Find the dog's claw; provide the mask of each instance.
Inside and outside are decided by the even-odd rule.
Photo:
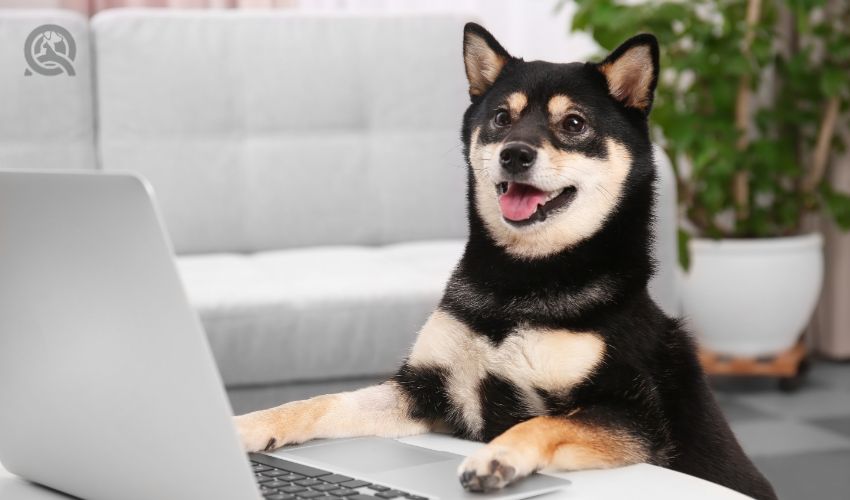
[[[500,476],[505,482],[509,483],[515,478],[516,474],[516,469],[509,465],[503,464],[497,460],[492,460],[490,465],[491,471],[494,475],[493,477]]]
[[[516,469],[509,465],[503,464],[497,460],[492,460],[489,465],[489,472],[484,474],[479,474],[474,470],[466,470],[462,472],[459,478],[462,486],[469,491],[484,492],[500,489],[513,481],[516,476]]]
[[[510,454],[505,450],[496,450],[485,448],[466,460],[459,472],[459,479],[462,486],[469,491],[478,492],[486,492],[500,489],[532,471],[531,467],[528,472],[523,472],[517,468],[516,456]]]
[[[470,490],[475,491],[475,489],[473,486],[473,481],[477,482],[477,478],[474,471],[468,470],[462,473],[460,477],[460,481],[463,487]]]
[[[286,444],[287,439],[286,435],[275,434],[274,429],[270,429],[266,422],[266,418],[259,412],[234,417],[234,422],[245,452],[257,452],[270,451]]]

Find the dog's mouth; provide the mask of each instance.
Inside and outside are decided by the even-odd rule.
[[[543,221],[553,212],[569,205],[575,197],[577,190],[575,186],[569,186],[558,190],[546,192],[530,185],[514,182],[503,182],[496,185],[496,189],[503,218],[510,224],[520,226]]]

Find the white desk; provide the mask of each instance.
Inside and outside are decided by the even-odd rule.
[[[640,464],[619,469],[562,473],[554,474],[570,479],[573,483],[563,491],[536,497],[540,499],[587,500],[621,500],[625,498],[632,500],[746,500],[747,497],[725,488],[703,480],[651,465]],[[10,473],[0,466],[0,500],[66,500],[70,497],[30,483]],[[459,440],[446,436],[430,434],[400,439],[400,441],[439,450],[466,455],[482,444]]]
[[[747,500],[751,498],[708,481],[645,463],[616,469],[557,473],[550,474],[571,480],[572,484],[564,490],[534,498],[542,500],[624,500]],[[483,444],[465,441],[438,434],[428,434],[399,439],[400,441],[425,447],[454,453],[466,456]]]

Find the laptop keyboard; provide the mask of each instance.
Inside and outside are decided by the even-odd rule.
[[[385,486],[334,473],[320,469],[266,455],[251,453],[249,457],[261,495],[268,500],[323,499],[354,500],[403,499],[427,500],[426,497],[419,496]]]

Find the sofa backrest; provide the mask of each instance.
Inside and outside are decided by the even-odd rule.
[[[465,178],[459,135],[461,117],[467,102],[461,47],[463,19],[442,16],[410,17],[363,17],[257,12],[119,10],[100,13],[92,20],[99,105],[99,144],[102,169],[139,171],[151,181],[178,253],[264,250],[326,244],[382,244],[406,240],[464,237],[466,229],[464,192]]]
[[[0,169],[82,169],[91,170],[96,168],[94,136],[94,104],[88,22],[84,17],[72,12],[60,10],[16,10],[0,9]],[[74,74],[43,75],[30,68],[24,54],[29,35],[38,27],[53,24],[65,29],[72,38],[75,52],[71,67]],[[41,40],[33,36],[33,46]],[[47,67],[37,63],[38,69]]]

